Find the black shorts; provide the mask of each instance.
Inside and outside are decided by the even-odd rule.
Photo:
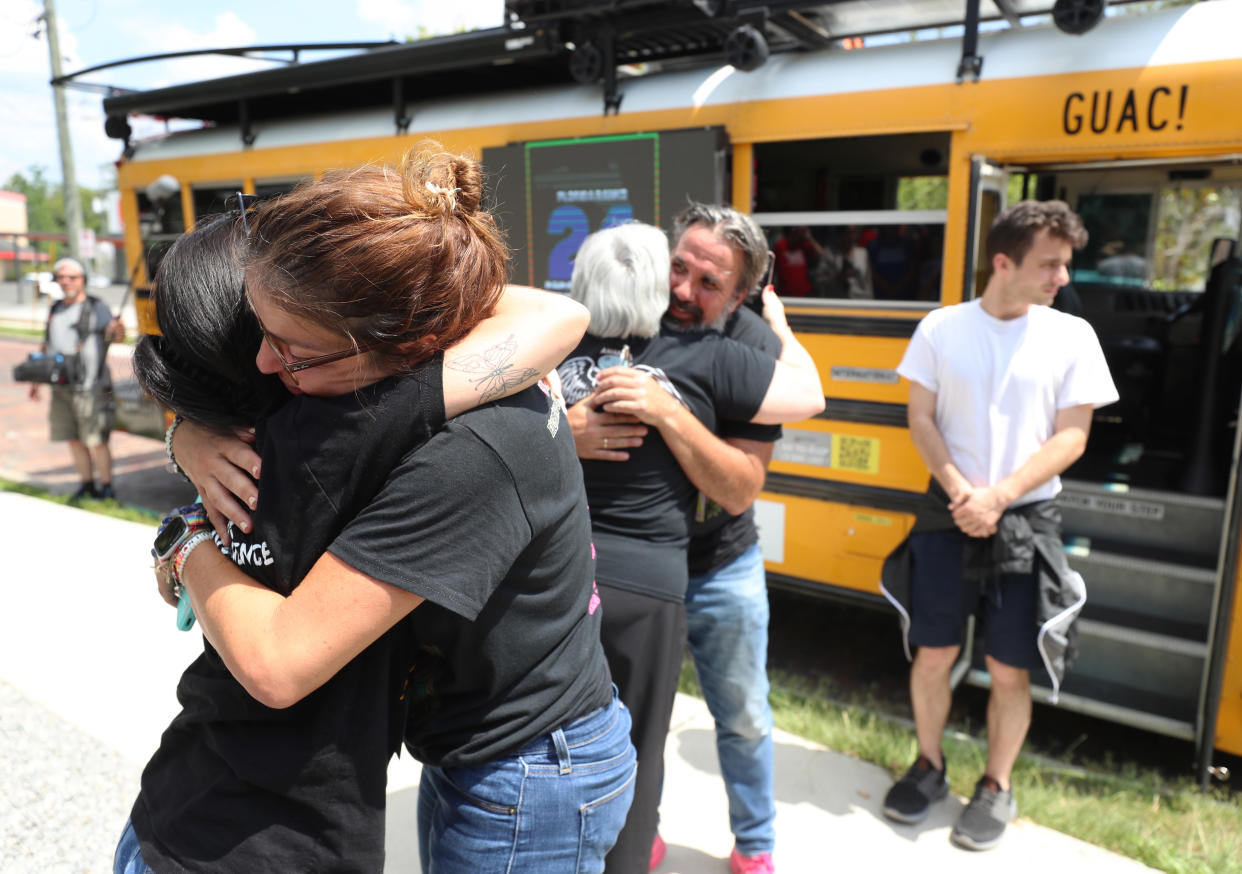
[[[961,645],[966,618],[973,614],[981,614],[985,633],[985,653],[1003,664],[1029,670],[1043,666],[1036,647],[1037,630],[1037,582],[1035,574],[1001,574],[991,580],[964,581],[962,571],[962,549],[969,537],[960,531],[935,531],[910,534],[912,564],[909,642],[915,646],[945,647]]]

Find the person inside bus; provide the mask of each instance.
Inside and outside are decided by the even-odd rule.
[[[917,269],[915,245],[907,226],[880,225],[877,236],[867,245],[869,260],[871,266],[874,297],[878,300],[908,300],[913,298],[916,290]]]
[[[705,427],[687,432],[685,440],[669,444],[683,470],[700,492],[688,554],[689,578],[685,601],[689,645],[703,694],[715,722],[717,750],[728,800],[730,827],[736,841],[729,857],[733,874],[765,874],[774,870],[772,855],[775,843],[774,757],[767,663],[769,609],[765,570],[752,507],[761,490],[780,426],[721,420],[714,434]],[[777,357],[792,333],[780,336],[744,302],[759,286],[768,262],[767,240],[753,219],[726,205],[691,203],[674,220],[665,328],[692,334],[713,330]],[[623,463],[647,433],[646,426],[627,416],[598,410],[586,400],[568,408],[579,458]],[[652,849],[652,864],[663,858],[665,845],[657,833]]]
[[[773,245],[779,294],[786,296],[805,297],[811,294],[813,270],[822,253],[822,248],[807,225],[785,228],[784,234]]]
[[[1068,629],[1085,601],[1085,587],[1066,562],[1054,498],[1060,490],[1059,476],[1085,449],[1094,409],[1119,399],[1099,342],[1089,323],[1048,306],[1068,280],[1070,257],[1088,238],[1079,218],[1063,201],[1022,202],[1000,213],[985,240],[992,271],[981,298],[933,311],[920,322],[897,370],[910,382],[908,415],[911,437],[933,480],[909,538],[885,561],[882,590],[901,614],[907,649],[917,646],[909,679],[919,755],[885,797],[883,813],[900,823],[918,823],[949,790],[941,741],[951,704],[950,673],[960,651],[967,616],[980,611],[985,627],[985,660],[991,681],[986,768],[950,836],[954,844],[977,851],[995,847],[1018,810],[1009,779],[1031,719],[1030,670],[1048,670],[1055,694],[1067,662]]]
[[[814,296],[824,298],[843,298],[861,300],[868,300],[874,297],[867,249],[858,243],[858,231],[853,225],[838,230],[829,246],[825,247],[813,273]]]
[[[711,432],[721,419],[775,423],[800,420],[823,410],[823,394],[814,362],[790,332],[779,300],[770,288],[764,294],[765,318],[785,340],[780,360],[715,332],[659,331],[668,303],[669,249],[661,229],[633,222],[587,236],[576,256],[569,295],[589,308],[591,318],[586,337],[558,369],[567,404],[589,403],[606,412],[631,415],[651,430],[623,463],[582,459],[597,561],[596,577],[603,601],[602,639],[612,675],[633,718],[632,736],[639,762],[634,801],[625,826],[606,862],[608,874],[646,874],[656,836],[664,751],[686,640],[685,599],[688,580],[687,551],[698,491],[680,466],[676,448],[690,429]]]
[[[157,583],[167,601],[181,588],[204,631],[204,653],[186,671],[177,688],[182,707],[143,773],[141,791],[117,851],[114,871],[382,871],[386,764],[402,741],[424,764],[417,826],[424,870],[599,871],[628,810],[635,766],[627,712],[617,701],[600,644],[585,493],[559,401],[532,385],[551,355],[561,358],[586,326],[579,306],[531,291],[514,310],[504,286],[505,252],[491,218],[480,209],[482,173],[471,159],[424,148],[408,155],[399,171],[375,167],[329,175],[239,217],[208,224],[179,241],[161,267],[156,296],[163,338],[145,338],[136,360],[143,382],[175,410],[186,387],[203,425],[182,424],[171,432],[174,461],[198,482],[223,451],[262,468],[262,493],[248,518],[213,537],[200,505],[170,515],[158,538]],[[266,405],[211,352],[245,341],[259,373],[278,379],[287,398],[257,423],[254,452],[228,437],[203,441],[204,426],[236,426]],[[237,224],[244,225],[244,282],[234,260]],[[506,813],[479,820],[480,803]]]
[[[1100,249],[1100,256],[1096,268],[1101,277],[1107,277],[1106,281],[1137,285],[1142,285],[1147,277],[1147,263],[1145,258],[1133,250],[1137,248],[1128,240],[1123,238],[1107,241]]]

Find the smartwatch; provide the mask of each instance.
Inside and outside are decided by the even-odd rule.
[[[157,532],[152,549],[152,554],[158,566],[172,559],[180,548],[193,536],[208,529],[208,522],[205,510],[200,502],[173,510],[163,520]]]

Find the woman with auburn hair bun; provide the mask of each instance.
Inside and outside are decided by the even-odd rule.
[[[157,584],[168,603],[188,602],[204,633],[204,652],[184,673],[177,689],[182,707],[147,767],[113,866],[120,872],[380,872],[384,868],[385,768],[402,743],[424,764],[417,825],[424,872],[598,872],[625,819],[636,769],[628,713],[617,700],[601,647],[585,493],[562,403],[535,381],[579,340],[588,317],[579,305],[548,292],[504,287],[506,251],[493,221],[481,208],[482,176],[475,161],[424,146],[395,170],[375,167],[334,173],[257,207],[205,223],[175,244],[160,269],[155,294],[163,337],[143,339],[134,359],[143,383],[179,414],[167,438],[171,455],[208,503],[171,514],[156,539]],[[248,444],[234,430],[250,412],[259,416]],[[255,367],[239,369],[233,351],[248,344]]]

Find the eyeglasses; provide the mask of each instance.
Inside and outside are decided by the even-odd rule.
[[[295,386],[300,385],[296,373],[310,368],[328,364],[360,355],[375,348],[377,344],[373,343],[358,346],[348,349],[323,355],[289,361],[281,352],[273,339],[264,326],[251,304],[250,308],[255,317],[265,341]]]
[[[52,275],[53,281],[62,281],[78,279],[82,279],[85,277],[81,274],[65,274],[60,273]]]
[[[245,236],[249,237],[250,231],[248,223],[248,212],[255,208],[258,202],[258,194],[247,194],[241,191],[236,191],[225,199],[225,206],[226,212],[237,211],[240,216]]]

